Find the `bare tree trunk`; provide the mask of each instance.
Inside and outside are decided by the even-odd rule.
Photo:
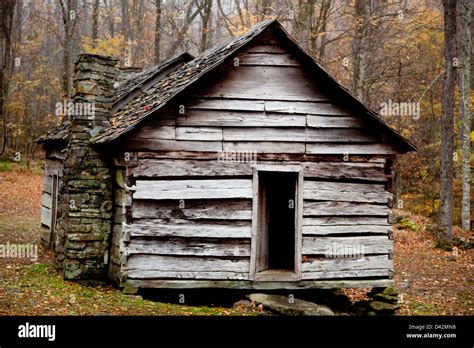
[[[6,148],[7,138],[7,117],[5,107],[6,97],[7,99],[8,84],[9,80],[7,75],[11,67],[11,51],[12,43],[11,38],[13,17],[16,0],[5,0],[0,2],[0,66],[1,70],[0,75],[0,112],[2,117],[3,137],[2,145],[0,149],[0,155],[4,154]]]
[[[454,64],[454,58],[456,58],[456,35],[457,31],[456,14],[456,0],[443,0],[444,14],[444,28],[445,46],[444,50],[445,62],[445,68],[443,86],[442,105],[441,128],[440,171],[440,198],[438,222],[438,241],[449,241],[452,239],[452,222],[453,200],[453,161],[454,139],[454,98],[456,79],[456,72]]]
[[[461,213],[461,225],[464,230],[470,230],[470,179],[471,175],[470,166],[470,159],[471,155],[470,140],[471,125],[470,112],[470,73],[471,51],[471,37],[470,24],[471,20],[470,7],[470,0],[461,0],[458,2],[459,28],[459,56],[462,67],[461,66],[459,83],[460,87],[460,103],[461,123],[462,145],[462,190]]]
[[[98,35],[99,14],[100,0],[94,0],[94,5],[92,15],[92,46],[94,49],[97,45]]]
[[[353,53],[354,57],[353,62],[353,75],[352,79],[353,85],[352,89],[354,93],[360,100],[365,101],[365,75],[367,47],[366,43],[369,29],[371,8],[370,0],[356,0],[355,5],[355,20],[357,21],[356,26],[356,31],[353,43]]]
[[[209,42],[209,26],[211,17],[212,9],[212,0],[204,0],[204,8],[202,12],[201,11],[202,27],[200,45],[200,52],[202,52],[206,50]]]
[[[126,52],[122,53],[126,58],[125,65],[132,65],[132,56],[130,51],[131,49],[130,25],[129,14],[129,9],[128,0],[121,0],[121,4],[122,22],[121,21],[122,32],[124,36],[124,45]]]
[[[109,6],[107,0],[104,0],[104,4],[106,9],[107,15],[107,20],[111,37],[114,37],[115,35],[115,24],[114,9],[112,5]]]
[[[77,5],[76,0],[66,0],[67,2],[65,4],[64,0],[59,0],[59,4],[61,8],[63,22],[65,34],[63,45],[64,49],[64,72],[63,85],[64,97],[68,99],[71,97],[72,93],[73,53],[73,39],[77,13]]]
[[[157,66],[160,62],[160,52],[161,30],[161,23],[162,5],[161,0],[156,0],[155,4],[156,8],[156,12],[155,31],[155,48],[154,52],[155,52],[154,62]]]

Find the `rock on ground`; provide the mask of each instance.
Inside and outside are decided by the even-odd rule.
[[[328,306],[320,305],[314,303],[297,299],[291,299],[288,297],[277,295],[260,294],[248,294],[248,298],[252,301],[262,305],[277,313],[290,316],[331,316],[335,314]]]

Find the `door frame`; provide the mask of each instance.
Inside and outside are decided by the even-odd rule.
[[[252,209],[251,253],[250,258],[250,270],[249,279],[255,281],[294,281],[301,280],[302,256],[301,252],[302,248],[302,230],[303,208],[303,165],[291,164],[292,165],[276,164],[256,164],[252,166],[253,168],[253,186]],[[297,174],[295,193],[295,244],[294,257],[295,273],[284,273],[262,274],[256,271],[257,248],[258,238],[259,216],[259,172],[289,172]]]

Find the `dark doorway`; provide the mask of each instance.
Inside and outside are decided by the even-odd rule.
[[[257,253],[256,258],[256,272],[269,271],[295,272],[295,214],[297,201],[296,198],[296,186],[299,174],[291,172],[279,172],[259,171],[259,195]]]

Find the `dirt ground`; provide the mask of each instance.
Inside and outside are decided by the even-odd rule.
[[[64,280],[56,274],[53,265],[53,256],[49,251],[39,248],[39,258],[35,261],[24,259],[14,259],[0,258],[0,315],[255,315],[264,314],[260,308],[236,310],[224,307],[190,306],[144,300],[138,296],[125,295],[112,285],[88,286]],[[394,277],[395,283],[401,294],[399,315],[474,315],[474,294],[473,250],[456,250],[449,252],[434,248],[434,239],[426,228],[428,220],[402,212],[396,212],[406,220],[394,227],[395,248],[394,257],[395,273]],[[39,245],[39,212],[42,182],[41,172],[34,173],[14,169],[10,172],[0,172],[0,244],[22,244],[31,243]],[[363,299],[367,290],[363,289],[356,290],[348,289],[344,291],[354,300]],[[456,235],[465,235],[460,231],[456,229]]]

